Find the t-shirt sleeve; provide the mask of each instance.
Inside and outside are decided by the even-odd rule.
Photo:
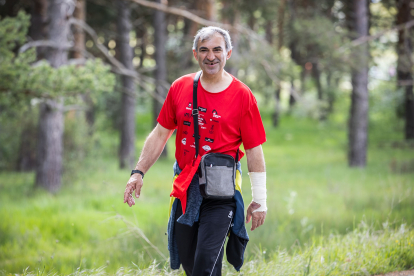
[[[258,107],[257,102],[253,94],[249,91],[247,98],[244,102],[243,105],[242,115],[240,127],[242,142],[245,149],[250,149],[260,145],[266,142],[266,136],[263,124]]]
[[[176,112],[175,113],[174,95],[173,97],[174,91],[174,83],[170,88],[161,110],[157,119],[158,123],[164,127],[164,128],[171,129],[176,129],[177,125]]]

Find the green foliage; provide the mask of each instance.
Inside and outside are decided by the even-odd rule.
[[[0,21],[0,34],[1,38],[0,43],[1,52],[0,59],[0,104],[7,105],[21,102],[33,98],[51,98],[64,97],[71,102],[76,102],[79,95],[84,94],[90,94],[92,99],[96,99],[96,97],[104,92],[112,91],[115,81],[114,75],[110,72],[110,68],[99,59],[87,60],[83,66],[72,64],[65,65],[58,68],[51,67],[49,63],[43,60],[35,63],[36,55],[35,49],[29,49],[28,51],[16,53],[16,47],[27,41],[25,37],[29,23],[29,17],[21,11],[16,18],[6,18]]]
[[[5,18],[0,21],[0,62],[3,66],[5,61],[13,59],[14,57],[13,51],[15,50],[18,45],[22,45],[26,40],[26,34],[28,30],[30,23],[30,16],[25,14],[23,11],[20,11],[16,18]]]

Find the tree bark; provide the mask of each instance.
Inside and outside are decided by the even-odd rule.
[[[409,29],[403,29],[398,31],[399,37],[397,47],[398,58],[397,67],[397,84],[399,88],[404,90],[404,106],[405,128],[405,137],[407,140],[414,139],[414,106],[413,83],[413,62],[411,56],[413,51],[413,47],[410,33],[413,32]],[[410,0],[396,0],[397,8],[398,11],[396,20],[398,25],[406,23],[414,18],[411,13],[414,9],[409,4],[414,2]]]
[[[73,56],[74,59],[84,58],[85,44],[85,33],[83,30],[83,28],[77,25],[73,25],[73,30],[74,44],[75,50]],[[86,21],[86,5],[85,0],[74,0],[76,1],[76,5],[73,16],[77,19],[79,20]]]
[[[77,25],[73,25],[73,30],[74,46],[75,50],[73,53],[73,59],[85,59],[84,54],[86,50],[85,39],[85,33],[82,27]],[[85,117],[88,124],[88,131],[89,135],[92,135],[94,127],[95,117],[95,109],[93,101],[88,94],[84,94],[81,96],[87,108],[85,112]],[[75,0],[76,2],[75,9],[73,15],[73,17],[86,23],[86,0]]]
[[[61,186],[62,170],[63,148],[63,133],[64,127],[63,104],[63,100],[58,99],[56,100],[49,100],[41,104],[40,109],[40,114],[38,130],[38,135],[36,177],[36,186],[44,188],[51,192],[57,192]],[[68,20],[73,10],[72,2],[68,1],[50,0],[48,8],[48,34],[49,40],[61,45],[68,43],[69,27]],[[51,65],[56,68],[67,63],[67,51],[59,48],[49,48],[45,53],[47,59]]]
[[[42,40],[46,38],[46,33],[45,26],[46,28],[47,9],[48,5],[47,0],[35,0],[32,2],[31,23],[30,21],[29,36],[34,40]],[[44,58],[45,47],[37,47],[37,59],[41,59]]]
[[[38,135],[38,143],[36,177],[36,186],[44,188],[51,192],[56,193],[61,187],[62,168],[63,150],[63,142],[64,120],[62,102],[54,100],[40,105],[40,113]]]
[[[281,0],[280,4],[278,8],[278,31],[278,49],[281,50],[281,49],[284,44],[284,23],[285,9],[287,1],[288,0]]]
[[[289,108],[292,109],[296,102],[296,100],[294,96],[294,91],[295,87],[294,86],[294,82],[292,78],[291,83],[289,98]]]
[[[31,107],[29,105],[28,111],[24,113],[26,114],[21,122],[22,130],[20,137],[20,145],[18,154],[17,167],[16,169],[19,171],[33,171],[36,167],[36,149],[37,139],[34,138],[37,137],[37,133],[36,122],[33,116],[34,113]]]
[[[278,86],[275,92],[275,107],[274,111],[272,115],[272,122],[274,127],[278,127],[279,126],[280,118],[280,93],[281,89],[280,86]]]
[[[121,78],[122,84],[122,99],[121,106],[122,104],[121,125],[121,140],[119,153],[120,161],[120,168],[133,167],[135,162],[135,125],[136,95],[135,97],[136,89],[133,78],[128,76],[123,75]],[[130,18],[130,8],[128,4],[129,3],[124,0],[117,1],[118,14],[117,21],[118,43],[117,43],[120,61],[128,70],[134,70],[132,61],[133,57],[133,51],[129,44],[130,38],[130,33],[132,29]]]
[[[365,167],[366,165],[368,129],[368,111],[369,105],[368,98],[368,59],[369,53],[368,48],[368,44],[364,44],[354,49],[354,56],[353,56],[355,63],[351,70],[352,84],[352,90],[350,114],[349,125],[349,137],[348,162],[350,167]],[[353,0],[350,4],[349,14],[347,18],[355,38],[369,35],[369,21],[367,0]]]
[[[161,11],[155,10],[154,13],[154,30],[155,54],[156,68],[155,72],[156,88],[156,92],[160,95],[165,98],[167,94],[167,89],[161,83],[166,82],[167,78],[166,55],[166,51],[165,46],[167,41],[166,26],[165,13]],[[154,98],[153,101],[153,126],[155,127],[157,123],[157,119],[163,105]],[[168,153],[165,146],[160,156],[166,157]],[[156,2],[161,3],[162,0],[156,0]]]
[[[317,90],[317,97],[319,101],[322,101],[323,99],[323,91],[321,82],[320,77],[321,73],[318,67],[318,64],[316,63],[312,63],[312,77],[313,77],[316,84]]]
[[[236,77],[237,77],[238,73],[238,68],[237,63],[240,58],[238,48],[240,39],[240,35],[237,30],[231,29],[229,32],[231,37],[232,45],[232,55],[230,60],[226,64],[225,70],[229,73]],[[224,24],[235,25],[240,24],[241,17],[240,12],[237,5],[235,5],[233,1],[226,0],[228,1],[222,1],[224,14],[222,16],[222,21]]]

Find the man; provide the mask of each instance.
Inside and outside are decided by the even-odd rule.
[[[266,179],[264,158],[261,144],[266,141],[265,133],[255,98],[248,87],[224,70],[225,62],[231,57],[232,49],[230,37],[227,31],[216,27],[205,27],[198,32],[194,40],[193,55],[198,62],[202,71],[197,90],[199,116],[199,151],[201,155],[213,152],[243,157],[243,152],[238,153],[239,146],[243,142],[246,152],[248,168],[253,192],[253,199],[247,210],[246,223],[252,222],[251,231],[263,224],[266,216]],[[197,175],[193,178],[187,192],[186,210],[182,211],[182,205],[179,199],[173,199],[168,230],[171,267],[177,270],[181,262],[187,275],[221,275],[224,242],[228,233],[230,233],[226,251],[228,261],[239,271],[243,263],[243,255],[248,239],[244,223],[244,206],[241,194],[241,172],[239,162],[236,176],[236,192],[234,198],[226,200],[205,199],[200,195]],[[144,175],[158,158],[171,134],[176,128],[176,163],[173,170],[177,176],[184,167],[193,161],[195,153],[195,142],[192,114],[192,101],[194,73],[180,78],[173,83],[157,120],[158,124],[147,138],[137,165],[133,171],[125,189],[124,200],[130,207],[136,203],[131,193],[135,190],[136,199],[140,196]]]

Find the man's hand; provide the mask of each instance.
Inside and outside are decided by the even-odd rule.
[[[132,194],[135,189],[135,197],[138,199],[140,195],[141,189],[143,185],[143,180],[141,174],[137,173],[134,173],[130,178],[126,186],[125,192],[124,195],[124,203],[126,203],[130,206],[135,205],[135,201]]]
[[[252,217],[252,222],[251,231],[255,230],[257,228],[263,224],[265,220],[266,214],[268,212],[255,212],[253,213],[254,210],[258,209],[261,205],[253,201],[252,201],[248,207],[247,212],[246,219],[246,223],[249,223]]]

